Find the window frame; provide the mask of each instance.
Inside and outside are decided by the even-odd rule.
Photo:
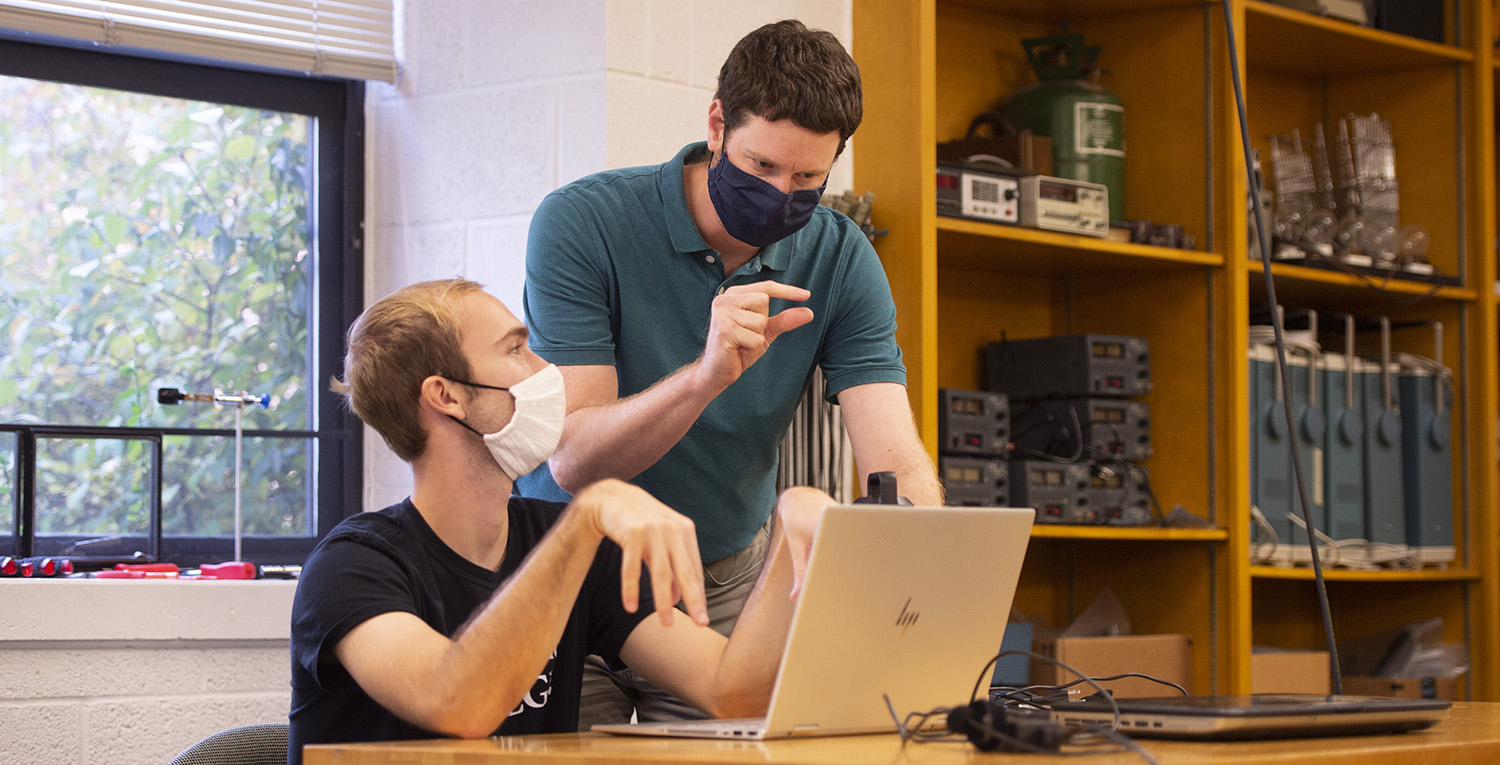
[[[244,430],[245,437],[312,437],[316,456],[309,468],[317,480],[312,505],[314,537],[245,536],[242,555],[258,563],[303,563],[319,540],[342,519],[359,512],[363,490],[363,428],[354,414],[321,382],[342,372],[345,332],[364,308],[364,81],[290,73],[137,49],[107,49],[88,43],[0,29],[0,74],[302,114],[313,117],[317,136],[312,149],[317,175],[314,218],[317,259],[313,273],[317,300],[308,338],[315,348],[309,387],[317,391],[316,426],[310,430]],[[160,538],[160,496],[154,499],[153,535],[162,542],[157,557],[187,567],[232,558],[232,536]],[[75,431],[103,438],[161,438],[165,436],[233,437],[233,429],[148,428],[27,424],[3,428],[51,433]],[[0,555],[33,555],[34,507],[21,496],[35,480],[20,463],[11,535],[0,537]],[[114,558],[72,558],[80,569],[115,562]]]

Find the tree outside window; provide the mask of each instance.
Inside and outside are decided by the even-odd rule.
[[[204,405],[158,406],[156,389],[269,393],[272,407],[244,409],[244,531],[246,535],[315,535],[316,338],[315,119],[300,114],[17,77],[0,77],[0,423],[164,429],[161,501],[166,535],[223,536],[233,532],[233,471],[233,410]],[[109,548],[113,539],[127,547],[149,527],[147,443],[127,438],[55,438],[37,442],[35,534],[69,540],[76,553],[129,553]],[[15,434],[0,433],[0,533],[9,532],[17,470]]]

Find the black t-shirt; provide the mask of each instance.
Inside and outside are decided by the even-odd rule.
[[[398,718],[366,694],[338,662],[332,648],[353,628],[375,616],[391,612],[410,612],[444,636],[453,636],[519,566],[560,515],[564,505],[512,496],[509,501],[509,531],[504,561],[498,571],[490,571],[459,556],[434,533],[409,499],[379,512],[366,512],[344,520],[318,545],[305,564],[293,604],[291,636],[292,676],[289,764],[299,765],[304,744],[432,738],[440,736]],[[636,614],[625,613],[621,602],[619,578],[622,551],[611,541],[603,540],[557,646],[527,697],[495,733],[506,735],[576,731],[584,656],[593,652],[613,661],[632,629],[653,610],[649,589],[643,590]]]

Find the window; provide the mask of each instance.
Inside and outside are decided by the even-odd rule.
[[[62,556],[81,564],[114,562],[144,554],[186,566],[230,560],[234,553],[236,463],[240,468],[242,558],[259,563],[302,562],[320,535],[357,507],[360,494],[360,427],[326,386],[341,370],[344,331],[362,308],[361,271],[363,84],[354,81],[286,75],[22,40],[0,40],[0,554]],[[190,393],[264,394],[268,406],[156,401],[163,387]],[[236,420],[243,432],[241,458],[236,462]]]

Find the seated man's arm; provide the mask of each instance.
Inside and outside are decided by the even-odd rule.
[[[917,434],[905,386],[894,383],[871,383],[848,388],[837,394],[854,451],[857,468],[862,475],[888,471],[896,473],[898,492],[920,506],[938,506],[943,504],[943,493],[931,459]]]
[[[751,717],[765,715],[780,662],[811,543],[823,510],[836,502],[822,491],[805,487],[794,487],[784,491],[777,503],[777,520],[770,554],[729,640],[712,630],[680,622],[667,626],[651,618],[640,623],[626,641],[619,656],[649,681],[715,717]]]
[[[572,492],[594,481],[609,478],[629,480],[654,464],[684,436],[711,401],[760,358],[779,334],[812,321],[812,311],[799,306],[768,316],[770,298],[805,300],[809,295],[805,289],[768,281],[731,287],[714,299],[708,341],[703,355],[644,391],[619,400],[616,368],[606,365],[560,366],[567,387],[568,413],[560,445],[548,461],[554,478],[562,489]]]
[[[333,649],[337,658],[368,695],[402,719],[429,730],[459,737],[490,736],[522,700],[557,645],[601,540],[608,536],[623,547],[622,596],[627,612],[639,605],[640,568],[643,561],[650,567],[656,608],[663,622],[672,622],[674,591],[680,591],[691,615],[702,624],[708,623],[694,525],[638,488],[613,480],[583,490],[516,572],[452,639],[439,633],[411,613],[393,612],[370,618],[351,630]]]

